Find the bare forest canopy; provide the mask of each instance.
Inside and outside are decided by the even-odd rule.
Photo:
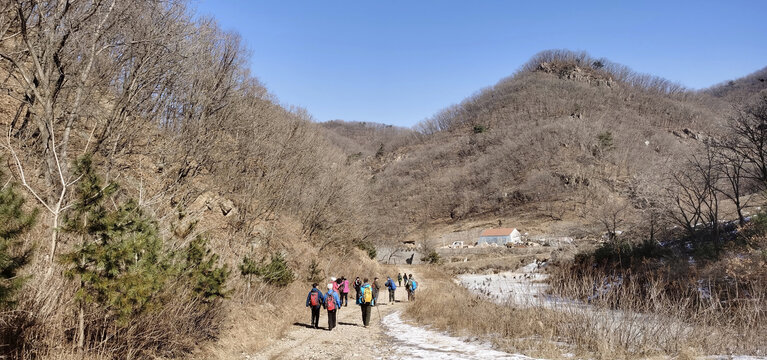
[[[232,295],[251,303],[296,279],[291,271],[303,271],[319,248],[352,253],[358,247],[372,249],[368,219],[364,207],[367,191],[358,165],[348,163],[346,155],[332,143],[304,109],[283,107],[248,70],[248,54],[238,34],[223,31],[214,20],[193,15],[186,1],[0,1],[0,110],[2,177],[4,214],[37,221],[35,226],[16,226],[0,231],[2,257],[14,259],[3,272],[13,282],[6,289],[3,277],[0,337],[0,354],[16,357],[43,357],[69,349],[124,357],[170,356],[187,353],[198,344],[217,337],[227,313],[222,311]],[[15,280],[18,270],[31,277],[22,283]],[[261,291],[248,291],[257,278]]]
[[[181,356],[220,335],[232,297],[249,306],[269,304],[269,295],[298,279],[309,279],[321,273],[315,260],[328,254],[375,258],[375,249],[458,222],[523,216],[540,221],[575,219],[586,226],[603,224],[606,215],[625,210],[637,225],[665,211],[690,224],[703,219],[714,198],[738,195],[709,181],[691,204],[681,197],[684,183],[698,184],[702,159],[713,163],[712,140],[734,139],[730,149],[715,156],[737,156],[746,176],[741,194],[753,193],[760,183],[758,156],[731,131],[753,131],[751,119],[760,116],[761,74],[695,93],[664,79],[636,73],[626,67],[580,53],[561,50],[541,52],[514,74],[409,129],[371,123],[335,121],[315,124],[305,109],[282,106],[248,70],[248,52],[237,33],[223,31],[213,19],[196,17],[186,1],[139,0],[47,1],[0,1],[0,157],[3,161],[0,198],[0,253],[0,273],[8,275],[0,281],[0,356],[42,358],[65,350],[137,358]]]
[[[462,221],[525,217],[544,221],[574,220],[604,230],[593,211],[618,200],[628,206],[627,217],[638,223],[650,207],[674,208],[672,174],[715,142],[729,138],[733,121],[745,105],[759,101],[761,71],[733,82],[728,88],[738,88],[740,101],[724,95],[713,95],[719,87],[694,92],[664,79],[635,72],[624,66],[580,52],[549,50],[536,55],[513,75],[468,97],[460,103],[448,107],[415,126],[416,135],[404,134],[410,141],[397,145],[363,161],[374,174],[371,185],[378,196],[372,204],[381,218],[397,225],[387,226],[389,238],[398,238],[433,225],[457,223]]]

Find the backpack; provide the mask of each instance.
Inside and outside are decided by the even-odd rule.
[[[372,290],[370,286],[368,286],[363,289],[363,295],[362,297],[363,301],[361,302],[368,304],[372,302],[373,298]]]
[[[396,290],[397,287],[393,279],[389,279],[385,285],[391,290]]]
[[[330,311],[335,310],[336,308],[334,297],[331,293],[327,297],[327,310]]]
[[[318,297],[319,297],[317,292],[313,291],[310,296],[310,305],[313,307],[319,306],[319,302]]]
[[[417,287],[417,282],[415,280],[411,280],[411,291],[415,291]]]

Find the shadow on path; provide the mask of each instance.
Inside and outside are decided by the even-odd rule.
[[[309,324],[302,323],[296,322],[292,324],[295,326],[299,326],[311,329],[315,328]]]

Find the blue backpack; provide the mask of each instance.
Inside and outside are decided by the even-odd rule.
[[[392,279],[389,279],[385,285],[390,289],[392,290],[396,290],[397,287],[395,283]]]
[[[410,280],[411,282],[411,291],[415,291],[417,287],[417,282],[414,280]]]

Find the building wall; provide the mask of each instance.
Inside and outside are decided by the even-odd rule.
[[[509,236],[482,236],[479,238],[478,245],[486,243],[490,244],[494,244],[493,243],[500,245],[504,245],[512,240],[510,238]]]

